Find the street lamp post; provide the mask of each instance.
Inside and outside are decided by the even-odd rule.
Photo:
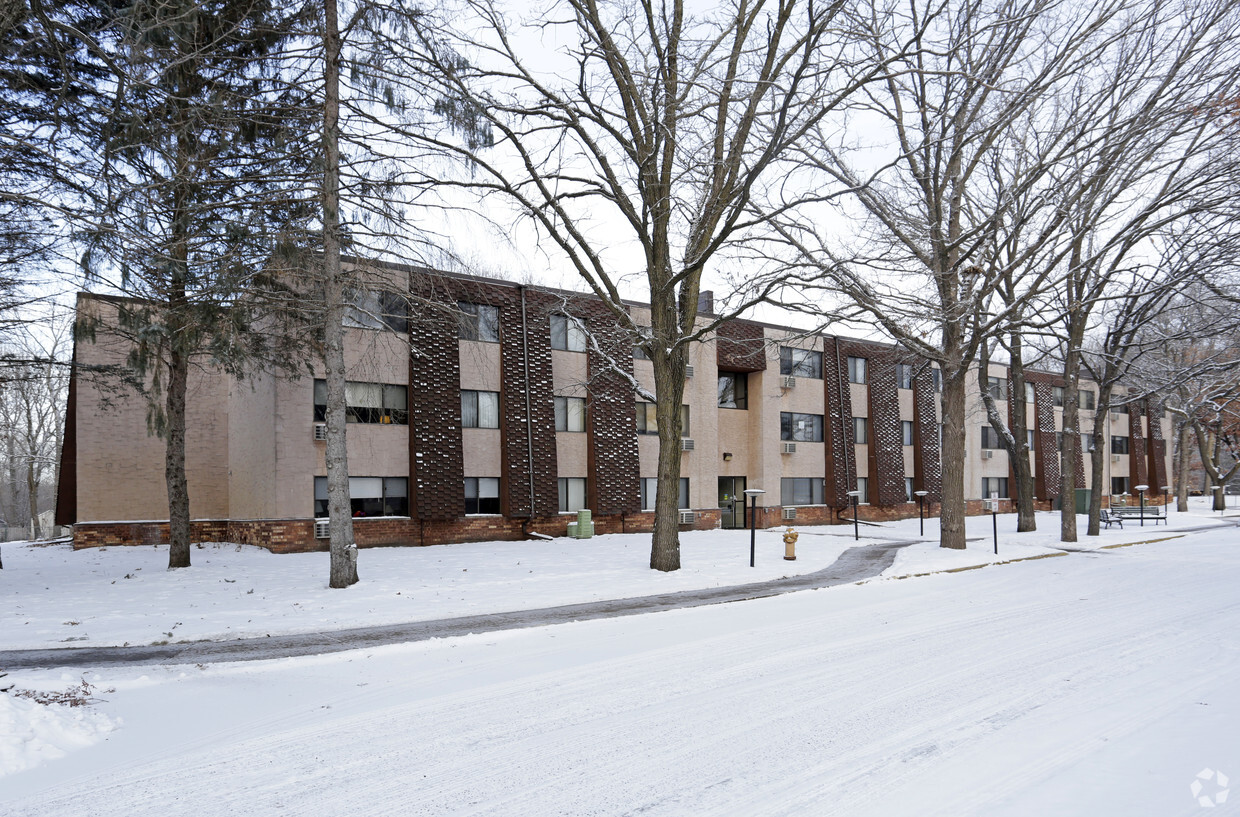
[[[1138,491],[1140,504],[1140,526],[1143,527],[1144,519],[1144,501],[1145,503],[1144,495],[1146,490],[1148,490],[1149,486],[1143,484],[1134,486],[1134,489]]]
[[[860,494],[860,490],[848,491],[848,495],[851,499],[854,523],[854,535],[855,541],[859,541],[859,523],[857,518],[858,504],[858,499]]]
[[[914,492],[918,499],[919,509],[920,531],[920,535],[924,537],[924,501],[929,492],[923,490]]]
[[[751,510],[750,514],[751,524],[751,535],[750,564],[751,568],[755,566],[756,517],[757,498],[766,492],[762,489],[747,489],[743,491],[745,496],[751,498]]]

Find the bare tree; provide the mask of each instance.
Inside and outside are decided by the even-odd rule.
[[[494,145],[480,149],[449,132],[417,134],[423,146],[461,158],[463,173],[427,178],[427,187],[450,201],[456,190],[484,194],[515,209],[536,232],[544,253],[577,273],[653,363],[656,408],[659,436],[658,482],[651,568],[668,571],[680,568],[677,519],[682,399],[689,347],[763,294],[751,281],[769,264],[763,246],[772,214],[824,200],[824,189],[784,184],[799,171],[791,158],[793,147],[883,65],[857,59],[843,31],[854,25],[845,2],[739,0],[696,14],[681,0],[666,3],[601,4],[588,0],[554,2],[530,27],[513,26],[497,3],[475,0],[450,24],[423,27],[419,55],[430,90],[445,106],[478,113],[494,134]],[[714,319],[700,319],[698,305],[703,273],[709,270],[751,278],[730,302],[717,301]],[[635,325],[624,302],[630,291],[650,304],[650,329]],[[539,37],[556,42],[556,64],[546,68],[541,48],[528,44]]]

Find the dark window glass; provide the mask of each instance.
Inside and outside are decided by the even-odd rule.
[[[458,302],[458,317],[459,339],[466,340],[492,342],[499,342],[499,307],[463,302]]]
[[[718,377],[718,407],[738,409],[747,409],[747,373],[721,372]]]
[[[465,514],[500,514],[499,486],[500,480],[496,477],[480,477],[470,478],[464,478],[465,508]]]
[[[822,379],[822,352],[787,347],[780,347],[780,359],[781,375],[790,375],[803,378]]]
[[[1129,454],[1129,438],[1125,436],[1111,436],[1111,454]]]
[[[781,424],[781,440],[812,442],[823,442],[823,416],[819,415],[785,412],[781,412],[780,416]]]
[[[824,493],[824,480],[820,478],[782,478],[781,483],[781,506],[800,506],[825,504]]]
[[[408,392],[405,385],[369,383],[346,381],[346,421],[351,423],[408,425]],[[315,379],[314,384],[314,419],[318,422],[326,421],[327,388],[325,380]]]

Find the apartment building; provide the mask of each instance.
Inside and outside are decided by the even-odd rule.
[[[413,545],[562,534],[579,509],[589,508],[598,532],[640,532],[652,529],[658,442],[654,407],[636,397],[632,378],[653,392],[652,369],[602,302],[583,294],[386,265],[359,298],[347,335],[348,448],[355,536],[360,546]],[[893,346],[735,319],[692,349],[683,414],[680,523],[687,529],[851,522],[850,491],[858,491],[860,517],[878,520],[917,515],[915,492],[924,491],[929,513],[934,513],[941,489],[939,381],[934,367]],[[324,548],[321,519],[326,516],[325,382],[260,373],[240,381],[210,370],[195,370],[191,377],[187,437],[187,469],[195,540],[248,542],[282,552]],[[147,434],[145,398],[78,372],[70,386],[57,522],[74,526],[74,547],[167,541],[162,440]],[[1166,420],[1135,409],[1112,416],[1107,490],[1122,494],[1138,484],[1163,485],[1167,476]],[[1038,506],[1050,508],[1059,493],[1062,388],[1056,375],[1035,373],[1027,389]],[[970,398],[966,490],[975,512],[992,493],[1005,500],[1012,482],[1007,457],[986,421],[979,393]],[[101,330],[93,342],[78,342],[74,359],[84,365],[120,363],[128,351],[119,339]],[[122,301],[83,293],[77,308],[108,323]],[[1010,402],[1006,368],[991,366],[991,390]],[[764,490],[753,521],[742,497],[746,488]],[[420,306],[410,316],[393,292],[412,291]],[[628,307],[636,325],[648,325],[648,309],[637,303]],[[709,298],[700,319],[711,320]]]

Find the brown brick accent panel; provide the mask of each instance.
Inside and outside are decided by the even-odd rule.
[[[846,355],[841,351],[839,338],[824,338],[824,404],[827,408],[824,419],[825,463],[824,500],[828,506],[841,510],[849,505],[848,491],[853,490],[856,469],[851,399],[848,383]]]
[[[558,512],[557,459],[549,317],[546,296],[528,291],[523,305],[519,290],[501,310],[501,325],[504,342],[501,347],[503,431],[503,460],[506,515],[519,518],[552,516]]]
[[[192,520],[190,534],[192,542],[231,542],[261,546],[277,552],[296,552],[324,548],[314,547],[313,520],[276,519],[272,520]],[[168,544],[169,538],[167,521],[138,521],[131,522],[78,523],[73,526],[73,549],[109,546],[149,545]]]
[[[760,324],[742,320],[730,320],[721,324],[716,331],[716,355],[718,368],[723,371],[744,372],[764,371],[767,367],[767,360],[764,337],[764,330]]]
[[[591,477],[587,485],[594,513],[603,516],[630,514],[640,511],[639,462],[635,415],[635,395],[629,379],[633,374],[632,342],[611,313],[597,301],[580,304],[578,313],[586,316],[587,329],[607,355],[598,354],[591,345],[587,359],[589,389],[587,443]],[[619,366],[624,374],[616,371]]]
[[[932,369],[927,361],[916,365],[913,383],[914,391],[914,489],[928,491],[926,502],[940,502],[942,498],[942,470],[940,438],[937,417],[937,399]]]
[[[1148,478],[1147,447],[1141,420],[1146,401],[1141,401],[1129,405],[1129,461],[1130,491],[1138,484],[1145,485],[1150,484]]]
[[[620,532],[627,533],[652,533],[654,528],[654,512],[642,512],[622,516],[623,528]],[[695,510],[695,522],[690,525],[681,525],[679,530],[712,530],[718,527],[720,522],[720,511],[717,509]]]
[[[886,507],[906,503],[903,439],[900,415],[894,350],[871,349],[868,354],[869,431],[870,435],[869,455],[872,492],[871,503]]]
[[[411,357],[409,398],[410,408],[409,440],[410,482],[410,513],[418,518],[442,520],[453,519],[464,515],[463,466],[463,449],[460,422],[460,375],[459,332],[455,316],[451,311],[428,308],[410,322]],[[414,293],[425,297],[438,281],[414,279]],[[439,302],[453,305],[456,300],[449,291],[439,295]]]
[[[1151,490],[1161,492],[1162,486],[1169,485],[1166,467],[1166,443],[1162,431],[1162,421],[1163,413],[1161,409],[1156,410],[1153,405],[1148,405],[1147,412],[1149,431],[1149,436],[1147,444],[1149,459],[1149,471]]]
[[[1028,373],[1025,378],[1034,385],[1036,434],[1035,435],[1035,496],[1042,498],[1058,497],[1062,490],[1062,481],[1056,433],[1053,399],[1053,389],[1055,384],[1048,378],[1040,378]]]

